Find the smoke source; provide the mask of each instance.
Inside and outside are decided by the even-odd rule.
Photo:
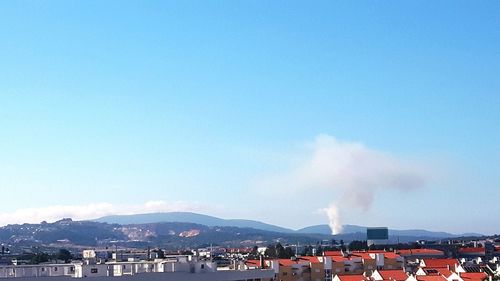
[[[322,209],[326,214],[328,216],[329,222],[328,224],[332,232],[332,235],[335,235],[341,233],[342,229],[342,224],[340,220],[340,217],[338,208],[333,203],[327,208]]]

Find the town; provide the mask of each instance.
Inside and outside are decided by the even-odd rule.
[[[126,278],[121,280],[197,280],[306,281],[487,281],[500,280],[500,238],[495,236],[472,240],[451,239],[438,241],[416,241],[412,243],[388,244],[387,228],[368,228],[366,235],[367,240],[347,243],[340,241],[322,241],[315,245],[281,245],[278,241],[275,245],[234,248],[215,246],[172,252],[160,249],[145,249],[105,248],[85,249],[78,254],[62,249],[53,254],[43,253],[32,254],[30,259],[22,259],[23,255],[6,252],[4,247],[1,258],[0,278],[20,278],[24,280],[41,277],[76,278],[94,277],[98,280],[105,278]]]

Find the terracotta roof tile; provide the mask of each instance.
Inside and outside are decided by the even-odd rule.
[[[482,272],[475,272],[473,273],[461,273],[460,276],[464,281],[481,281],[487,278],[488,276],[486,273]]]
[[[388,280],[403,281],[407,279],[408,277],[408,275],[402,270],[378,270],[378,271],[384,280]]]
[[[371,278],[363,275],[337,275],[340,279],[342,281],[371,281]]]
[[[441,275],[417,275],[415,276],[418,281],[447,281],[447,279]]]
[[[324,251],[323,254],[325,256],[343,256],[342,252],[340,251]]]
[[[457,259],[424,259],[425,267],[436,268],[447,268],[449,265],[450,269],[454,269],[455,265],[458,265],[459,263]]]
[[[462,248],[458,249],[458,252],[461,253],[485,253],[485,248],[481,247],[470,247],[466,248]]]
[[[444,255],[443,251],[438,250],[434,249],[409,249],[407,250],[401,250],[398,252],[402,255],[432,255],[430,254],[439,255]]]

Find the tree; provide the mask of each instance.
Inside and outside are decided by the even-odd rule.
[[[313,250],[313,247],[309,245],[307,246],[305,246],[303,252],[301,253],[305,256],[311,256],[313,253],[312,248]]]
[[[49,260],[49,256],[48,254],[43,252],[38,252],[40,253],[35,253],[31,258],[31,263],[34,264],[38,264],[44,262],[48,262]]]
[[[260,254],[259,254],[258,250],[258,246],[254,246],[249,254],[249,259],[258,259]]]
[[[277,256],[276,247],[273,245],[269,245],[265,251],[265,256],[268,257],[273,258],[277,258]]]
[[[276,252],[276,256],[279,258],[287,258],[286,255],[285,248],[281,245],[282,244],[278,242],[275,246]]]
[[[282,244],[278,242],[276,245],[269,245],[266,250],[265,252],[265,256],[267,257],[274,258],[288,259],[294,256],[293,250],[289,247],[286,248],[282,246]]]
[[[350,243],[349,244],[349,249],[352,250],[356,251],[359,250],[364,250],[368,249],[368,246],[366,241],[359,241],[355,240]]]
[[[62,260],[66,263],[68,263],[72,260],[73,256],[72,256],[71,252],[66,249],[61,249],[57,252],[56,257],[56,259],[61,260]]]
[[[316,255],[319,256],[323,255],[323,251],[324,251],[322,246],[320,245],[318,245],[316,249]]]
[[[290,258],[296,255],[295,254],[295,253],[293,249],[291,248],[293,247],[287,247],[285,248],[286,258]]]

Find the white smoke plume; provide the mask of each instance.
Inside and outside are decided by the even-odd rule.
[[[304,190],[315,189],[319,192],[332,191],[339,197],[329,207],[320,210],[328,216],[332,233],[337,234],[342,230],[340,215],[345,208],[353,208],[368,212],[377,196],[384,196],[384,193],[391,189],[395,190],[406,191],[421,187],[426,183],[427,174],[422,167],[410,161],[396,157],[388,153],[368,148],[361,143],[341,141],[329,135],[320,135],[309,145],[301,162],[285,174],[271,180],[268,184],[267,188],[279,186],[286,186],[288,191],[295,189]]]
[[[386,189],[396,189],[404,191],[411,190],[423,186],[425,182],[425,174],[421,168],[407,161],[395,157],[387,153],[370,149],[359,143],[344,142],[327,135],[319,135],[312,147],[312,157],[297,170],[298,180],[302,186],[314,186],[325,188],[338,189],[342,193],[340,202],[336,204],[331,204],[325,211],[329,219],[329,223],[333,234],[340,233],[341,228],[339,207],[348,206],[357,207],[364,211],[368,211],[372,205],[376,194],[382,196]]]
[[[332,203],[328,208],[325,208],[320,211],[322,211],[326,214],[329,220],[328,224],[331,230],[333,235],[341,233],[342,229],[342,223],[340,220],[340,216],[339,211],[336,205]]]

